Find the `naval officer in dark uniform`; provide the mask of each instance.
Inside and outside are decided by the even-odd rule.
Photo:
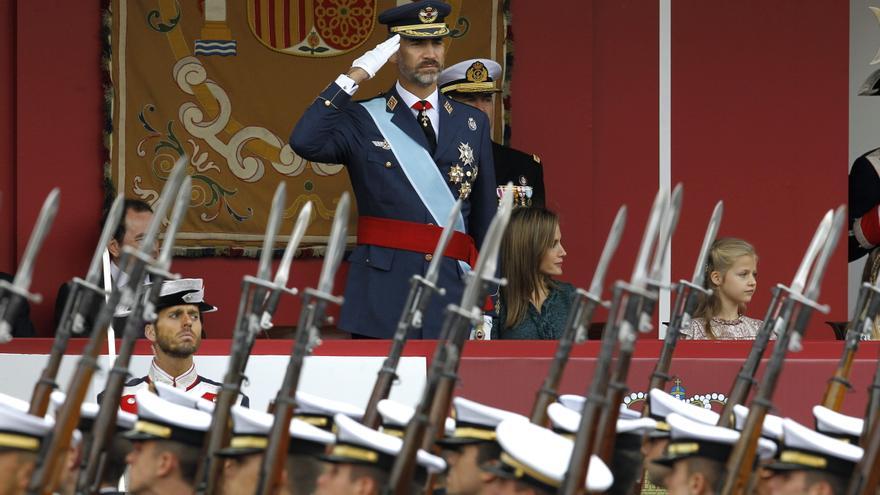
[[[494,122],[495,94],[501,91],[498,82],[501,78],[502,68],[498,63],[490,59],[472,59],[460,62],[444,70],[439,77],[440,92],[454,100],[471,105],[483,111],[488,116],[490,123]],[[529,154],[494,142],[492,143],[496,182],[500,187],[510,182],[517,186],[531,188],[531,197],[518,198],[515,190],[515,203],[522,206],[545,207],[545,190],[541,160],[536,154]]]
[[[349,257],[350,265],[339,327],[355,336],[386,338],[392,336],[413,275],[425,273],[443,224],[457,198],[464,200],[461,216],[455,221],[456,230],[440,269],[439,285],[447,290],[445,296],[434,295],[422,327],[413,338],[438,338],[443,317],[442,310],[447,304],[461,300],[467,270],[473,265],[477,251],[497,207],[489,121],[485,115],[473,107],[456,102],[439,93],[436,82],[443,68],[445,50],[442,38],[450,33],[443,19],[451,12],[449,4],[433,0],[409,3],[383,12],[377,20],[388,27],[390,38],[354,61],[350,70],[328,86],[302,116],[289,139],[293,150],[310,161],[346,164],[359,209],[358,245]],[[359,83],[371,77],[388,61],[397,66],[398,80],[383,96],[360,102],[351,101]]]

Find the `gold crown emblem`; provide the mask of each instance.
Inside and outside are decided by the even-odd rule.
[[[466,79],[470,82],[484,82],[488,80],[488,71],[485,66],[485,65],[478,61],[472,64],[468,69],[466,73]]]
[[[433,23],[437,18],[439,14],[437,10],[430,6],[420,10],[419,14],[419,18],[422,23]]]

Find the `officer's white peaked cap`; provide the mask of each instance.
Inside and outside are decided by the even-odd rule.
[[[844,477],[850,477],[856,465],[863,457],[863,449],[859,447],[814,431],[786,417],[783,422],[783,439],[778,461],[766,467],[775,471],[804,470],[820,470]]]
[[[233,435],[231,439],[229,448],[220,451],[220,455],[231,456],[264,451],[268,444],[268,437],[274,421],[274,416],[271,414],[247,408],[237,405],[232,405],[231,412],[233,420]],[[292,419],[289,429],[291,439],[288,450],[292,453],[319,454],[323,452],[326,445],[333,443],[335,435],[297,419]]]
[[[82,427],[84,422],[91,422],[95,420],[100,410],[99,404],[90,402],[82,402],[80,409],[80,426]],[[137,419],[136,415],[118,408],[116,422],[117,429],[128,430],[132,429]],[[57,415],[66,400],[66,393],[56,390],[50,394],[50,399]]]
[[[559,403],[553,403],[548,406],[547,412],[554,430],[566,433],[577,433],[581,419],[581,414],[566,407]],[[627,419],[619,418],[616,424],[616,432],[618,435],[622,434],[641,435],[654,430],[656,427],[656,421],[650,418]]]
[[[296,391],[296,398],[295,417],[323,429],[330,431],[333,426],[332,422],[333,418],[336,414],[342,414],[356,420],[361,420],[364,414],[364,409],[344,402],[328,399],[312,394],[300,391]]]
[[[211,416],[204,412],[188,407],[182,406],[161,398],[147,389],[141,389],[136,392],[135,397],[138,409],[138,419],[132,431],[126,434],[131,440],[169,440],[200,447],[203,443],[205,434],[211,423]]]
[[[718,461],[723,463],[727,461],[736,443],[740,437],[740,433],[732,429],[707,424],[692,420],[676,413],[670,413],[666,419],[670,427],[670,439],[664,457],[654,461],[660,464],[671,465],[677,460],[692,457],[702,457]],[[773,442],[764,438],[759,438],[757,450],[758,458],[771,459],[777,448]]]
[[[715,412],[678,399],[662,390],[656,388],[649,391],[650,411],[650,416],[658,421],[657,429],[662,430],[669,431],[668,423],[663,420],[670,414],[674,413],[704,424],[713,425],[717,424],[720,416]]]
[[[489,464],[483,468],[505,478],[514,479],[553,492],[560,486],[566,474],[573,449],[574,442],[550,430],[528,422],[515,419],[508,419],[499,424],[497,428],[498,441],[502,448],[500,462],[496,464]],[[588,491],[605,491],[613,484],[613,477],[608,467],[595,455],[590,458],[585,486]]]
[[[40,417],[31,415],[21,409],[22,401],[0,393],[0,432],[0,448],[5,448],[36,452],[40,450],[40,445],[44,437],[54,426],[54,420],[50,417]]]
[[[509,419],[528,421],[525,416],[501,409],[485,405],[462,397],[455,397],[452,402],[455,415],[455,432],[436,443],[447,446],[452,446],[483,441],[496,441],[496,427],[503,421]]]
[[[498,85],[502,72],[502,68],[500,64],[493,60],[485,58],[478,58],[463,61],[455,64],[442,71],[438,79],[438,85],[443,93],[450,91],[469,92],[499,92]]]
[[[583,396],[572,394],[566,394],[559,396],[558,403],[562,404],[563,406],[580,414],[583,410],[584,405],[587,399]],[[619,417],[625,419],[637,419],[641,417],[641,414],[637,411],[630,409],[622,403],[619,408]]]
[[[178,405],[194,409],[196,409],[198,401],[203,399],[196,394],[192,394],[168,384],[156,381],[154,384],[158,396],[167,401]]]
[[[401,439],[374,430],[363,425],[343,414],[337,414],[334,418],[337,429],[336,442],[331,449],[330,453],[323,457],[327,462],[372,465],[389,471],[401,450],[403,443]],[[447,469],[444,459],[419,449],[417,453],[417,464],[431,473],[438,473]]]
[[[389,399],[385,399],[378,402],[377,409],[382,418],[382,432],[390,435],[402,437],[405,429],[415,412],[413,407]],[[455,425],[455,419],[447,417],[444,426],[444,435],[454,435]]]
[[[762,426],[762,436],[776,442],[781,440],[783,431],[782,426],[783,418],[772,414],[766,414]],[[740,431],[744,428],[749,412],[749,408],[738,403],[733,409],[735,420],[735,429]]]
[[[842,414],[820,405],[813,407],[813,414],[815,418],[817,431],[831,437],[857,444],[864,428],[864,420],[862,419]]]
[[[0,406],[4,406],[9,407],[22,412],[26,412],[29,410],[30,406],[29,402],[12,396],[0,393]]]

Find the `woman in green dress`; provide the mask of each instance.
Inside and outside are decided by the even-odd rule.
[[[561,243],[561,233],[558,216],[549,210],[538,208],[518,208],[513,213],[502,241],[500,260],[502,276],[507,279],[507,285],[500,289],[498,315],[493,323],[492,337],[503,339],[557,339],[561,336],[566,318],[571,306],[575,290],[573,285],[553,279],[563,274],[563,262],[566,252]]]

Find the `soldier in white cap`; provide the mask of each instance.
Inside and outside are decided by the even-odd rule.
[[[219,451],[217,455],[224,458],[223,482],[224,492],[232,494],[253,492],[256,487],[260,469],[268,442],[268,436],[273,423],[274,415],[234,405],[232,409],[233,425],[232,436],[228,447]],[[293,418],[289,429],[290,439],[287,459],[283,476],[286,480],[287,492],[292,495],[307,495],[314,492],[317,479],[323,468],[323,462],[318,458],[334,440],[334,436],[330,433]],[[201,400],[197,403],[199,408],[209,413],[213,412],[213,403]]]
[[[823,434],[855,445],[859,444],[860,439],[864,426],[864,419],[846,415],[835,411],[820,405],[813,407],[813,413],[816,425],[816,431]]]
[[[294,412],[294,418],[295,418],[322,429],[331,432],[334,430],[334,417],[338,414],[342,414],[354,420],[359,421],[363,418],[364,412],[363,408],[340,401],[329,399],[301,391],[297,391],[296,396],[296,406]]]
[[[126,458],[130,467],[128,491],[135,494],[157,493],[194,494],[196,473],[199,465],[206,432],[211,422],[211,416],[204,412],[167,401],[147,390],[143,389],[136,392],[138,418],[133,429],[125,435],[133,442],[133,448]]]
[[[490,125],[494,124],[495,106],[495,94],[501,91],[500,82],[503,68],[496,61],[484,58],[478,58],[463,61],[449,67],[441,73],[438,82],[441,92],[454,100],[476,107],[487,115]],[[526,153],[492,141],[492,147],[496,181],[499,186],[505,186],[511,181],[514,186],[515,205],[545,207],[545,190],[541,160],[537,155]]]
[[[54,421],[50,418],[43,418],[27,414],[20,401],[11,397],[0,394],[0,474],[0,493],[12,495],[24,494],[36,464],[37,456],[44,438],[54,426]]]
[[[455,425],[454,431],[436,443],[443,449],[443,455],[449,467],[446,476],[446,494],[451,495],[473,495],[485,492],[496,477],[493,473],[481,469],[484,464],[500,459],[501,448],[496,439],[496,427],[506,419],[528,420],[525,416],[489,406],[461,397],[454,397],[453,402]]]
[[[342,414],[337,414],[334,419],[337,429],[336,442],[323,459],[332,465],[319,477],[315,495],[378,495],[388,483],[391,469],[403,443],[401,439],[375,431]],[[416,464],[431,473],[441,473],[446,467],[446,463],[440,458],[421,450],[417,454]],[[407,492],[411,493],[421,493],[421,487],[415,482]]]
[[[783,418],[772,414],[766,414],[763,422],[761,436],[773,442],[776,445],[778,453],[783,431],[782,425]],[[757,481],[754,492],[757,495],[767,495],[769,491],[768,483],[773,473],[766,469],[765,465],[773,460],[771,459],[764,459],[759,464]],[[733,409],[735,420],[734,426],[736,430],[741,431],[743,429],[749,413],[749,408],[742,405],[736,404]]]
[[[665,478],[665,484],[668,494],[673,495],[683,494],[692,495],[711,495],[718,492],[719,485],[723,480],[724,467],[740,435],[738,431],[694,421],[676,413],[671,413],[665,419],[670,428],[670,436],[664,457],[652,461],[672,468]],[[775,444],[761,437],[758,444],[758,459],[766,459],[772,457],[776,450]]]
[[[641,459],[640,451],[644,435],[656,429],[656,421],[650,418],[644,418],[638,417],[638,413],[627,409],[629,418],[624,418],[622,413],[616,424],[616,435],[614,452],[610,467],[614,474],[614,483],[606,493],[613,494],[629,494],[639,475]],[[548,406],[547,411],[553,430],[562,435],[572,439],[577,432],[581,421],[581,413],[559,403],[554,403]]]
[[[519,419],[508,419],[501,422],[496,429],[497,440],[502,449],[499,460],[486,464],[483,468],[497,476],[486,492],[501,495],[549,495],[557,492],[567,472],[574,442],[550,430]],[[591,456],[584,487],[588,492],[606,491],[613,483],[613,477],[607,466],[597,456]]]
[[[647,478],[651,483],[660,487],[665,486],[665,478],[669,471],[669,467],[652,462],[664,454],[669,438],[669,426],[665,419],[667,415],[675,412],[692,420],[711,425],[717,424],[720,415],[710,410],[681,400],[660,389],[652,389],[648,395],[648,401],[651,418],[656,420],[656,429],[648,435],[647,441],[643,445],[642,451],[643,457],[643,467]]]
[[[99,484],[99,494],[117,494],[119,482],[123,475],[126,467],[125,458],[131,448],[131,442],[123,435],[134,427],[137,417],[131,414],[121,410],[117,412],[116,429],[107,447],[107,454],[104,459]],[[74,493],[76,483],[84,455],[83,446],[90,444],[93,433],[92,428],[99,411],[99,405],[95,403],[89,403],[83,402],[80,409],[80,419],[76,429],[82,434],[81,442],[71,442],[71,453],[68,464],[63,467],[64,471],[60,478],[59,493]],[[63,392],[55,390],[50,397],[56,412],[60,409],[67,397]]]
[[[766,467],[775,473],[768,483],[771,495],[804,495],[841,495],[846,493],[847,483],[854,471],[856,465],[862,457],[864,451],[859,447],[814,431],[787,418],[783,422],[783,440],[777,461]]]
[[[135,393],[139,390],[149,388],[151,383],[164,383],[187,392],[195,397],[213,400],[222,384],[198,375],[193,360],[193,355],[198,351],[203,335],[202,314],[217,311],[216,307],[205,302],[204,297],[205,289],[202,279],[189,278],[164,282],[155,309],[157,316],[155,321],[145,325],[145,335],[152,345],[154,357],[147,375],[129,380],[126,384],[120,400],[120,407],[127,412],[136,413]],[[242,394],[239,399],[241,404],[247,406],[248,398]]]

